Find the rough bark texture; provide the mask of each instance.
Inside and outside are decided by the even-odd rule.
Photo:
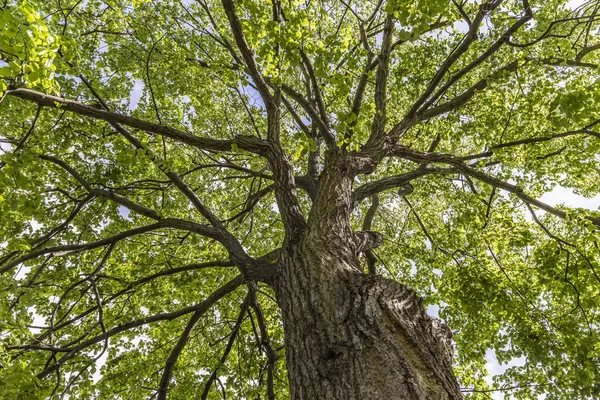
[[[451,367],[452,347],[449,330],[438,321],[429,317],[425,312],[420,298],[410,289],[399,283],[377,276],[363,274],[357,260],[357,249],[364,245],[364,235],[357,235],[350,230],[349,215],[352,200],[351,191],[352,174],[343,163],[336,164],[334,159],[323,174],[307,226],[300,239],[288,247],[281,256],[279,274],[274,285],[283,316],[291,399],[341,399],[345,400],[392,399],[462,399],[461,393]]]

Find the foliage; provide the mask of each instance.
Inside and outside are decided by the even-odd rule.
[[[54,88],[53,78],[56,68],[53,62],[59,47],[58,37],[50,32],[47,24],[32,4],[25,1],[19,5],[7,4],[0,12],[0,51],[2,55],[3,66],[0,67],[0,77],[4,79],[0,83],[0,96],[7,87],[6,80],[17,79],[31,87],[37,87],[50,90]]]
[[[552,207],[536,199],[560,185],[588,198],[600,194],[600,37],[600,2],[593,0],[574,8],[562,0],[482,1],[235,1],[235,10],[247,47],[241,45],[226,7],[231,1],[105,0],[6,0],[0,8],[0,147],[0,289],[0,395],[3,399],[70,398],[148,399],[167,387],[171,399],[206,398],[263,398],[272,388],[280,399],[288,396],[283,329],[276,301],[268,284],[234,281],[244,266],[273,263],[295,217],[286,196],[293,197],[303,215],[308,217],[327,148],[359,157],[376,153],[377,168],[360,172],[354,179],[353,229],[360,231],[371,204],[379,204],[369,224],[384,235],[384,244],[374,251],[377,273],[408,285],[424,296],[455,333],[455,373],[469,398],[487,398],[492,390],[514,399],[590,399],[600,397],[600,212],[562,206]],[[492,351],[500,362],[526,360],[490,381],[484,362]],[[268,124],[271,100],[281,112],[280,137],[273,137]],[[238,282],[211,304],[204,301],[227,282]],[[281,165],[269,158],[269,145],[281,150]],[[176,365],[164,384],[167,361],[176,352]],[[297,193],[280,182],[293,174]],[[187,327],[191,330],[178,354],[175,350]],[[414,189],[400,196],[397,189],[408,185]]]

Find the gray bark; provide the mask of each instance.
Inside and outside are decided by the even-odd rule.
[[[292,400],[323,399],[357,400],[382,399],[422,400],[426,399],[453,400],[463,398],[452,371],[452,348],[450,331],[446,326],[426,314],[421,300],[414,291],[399,283],[379,276],[364,274],[358,264],[357,250],[364,250],[366,236],[353,233],[350,228],[349,215],[352,204],[352,172],[345,163],[329,160],[328,166],[322,176],[316,198],[306,227],[299,239],[288,245],[281,256],[279,269],[273,284],[283,316],[288,374]]]

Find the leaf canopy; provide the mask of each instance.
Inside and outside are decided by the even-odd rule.
[[[245,267],[273,263],[295,217],[278,185],[288,171],[298,192],[290,191],[303,217],[310,215],[314,183],[323,167],[323,154],[334,149],[358,155],[377,150],[376,167],[355,177],[353,229],[361,230],[371,207],[370,228],[384,234],[384,244],[374,251],[376,272],[414,288],[454,331],[456,374],[467,396],[478,400],[497,392],[514,399],[592,399],[600,396],[600,211],[552,205],[536,200],[560,186],[590,199],[600,193],[600,2],[592,0],[576,6],[563,0],[505,1],[367,1],[241,0],[234,3],[239,32],[227,11],[230,1],[106,0],[6,0],[0,8],[0,217],[0,397],[5,399],[78,398],[142,399],[158,396],[165,378],[171,399],[263,398],[271,385],[279,399],[287,396],[284,340],[278,306],[268,285],[254,286],[238,277]],[[513,364],[503,374],[487,379],[486,357]],[[269,114],[276,103],[281,114],[279,138],[269,135]],[[168,362],[182,337],[184,346],[170,368]],[[285,156],[287,170],[273,161],[276,150]],[[265,341],[280,359],[273,364]]]

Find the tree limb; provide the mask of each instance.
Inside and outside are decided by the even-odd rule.
[[[204,138],[192,135],[164,125],[157,124],[114,112],[108,111],[83,104],[79,102],[58,97],[29,89],[21,88],[6,91],[7,95],[20,98],[24,100],[33,102],[51,108],[60,108],[77,114],[86,116],[112,123],[117,123],[132,127],[153,134],[157,134],[201,149],[217,151],[231,151],[233,144],[243,150],[265,156],[268,148],[264,141],[252,136],[239,136],[234,139],[227,140],[223,140]]]

